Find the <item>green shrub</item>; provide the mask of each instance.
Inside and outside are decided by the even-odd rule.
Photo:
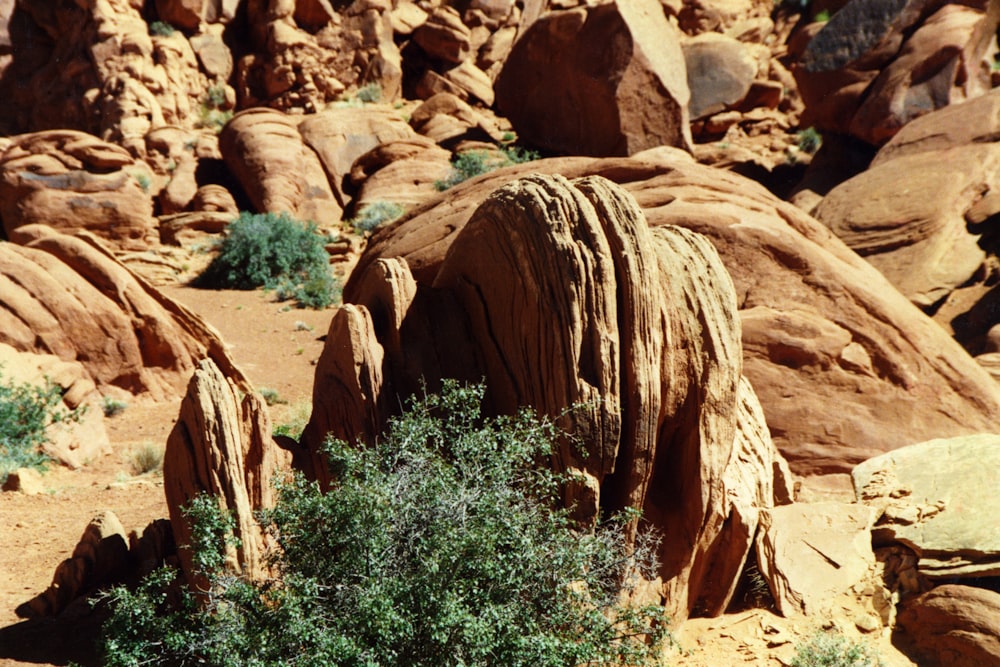
[[[102,410],[105,417],[112,417],[123,413],[128,407],[128,403],[110,396],[105,396],[102,400]]]
[[[207,287],[241,289],[254,289],[260,287],[275,291],[280,300],[294,299],[299,305],[316,309],[324,308],[339,298],[339,286],[329,270],[329,257],[324,247],[323,239],[316,231],[316,225],[299,223],[286,214],[252,214],[244,212],[228,228],[219,253],[202,275],[196,280],[196,284]]]
[[[133,593],[121,587],[111,591],[112,614],[104,629],[103,650],[107,665],[294,665],[434,667],[469,665],[572,667],[579,665],[655,665],[668,633],[662,607],[623,607],[618,592],[632,583],[636,572],[652,573],[655,544],[641,542],[635,550],[625,549],[624,521],[609,521],[594,532],[579,531],[565,510],[555,509],[562,479],[534,463],[550,455],[556,430],[550,424],[527,415],[489,420],[478,414],[483,391],[448,383],[441,395],[417,400],[373,447],[359,449],[338,441],[327,442],[327,454],[337,482],[329,493],[299,477],[280,486],[278,504],[260,517],[280,546],[273,558],[281,581],[254,585],[227,574],[222,565],[231,528],[210,504],[194,509],[190,516],[200,515],[194,550],[210,584],[202,591],[183,594],[181,605],[167,606],[168,573],[160,571]]]
[[[311,401],[298,401],[291,406],[286,413],[284,420],[278,423],[273,430],[274,435],[281,435],[289,437],[297,441],[299,440],[311,416],[312,406]]]
[[[352,227],[360,234],[370,232],[382,225],[397,219],[404,213],[404,209],[400,204],[386,201],[377,201],[364,206],[356,217],[349,221]]]
[[[70,412],[61,408],[62,397],[61,388],[49,382],[42,386],[13,381],[0,376],[0,483],[4,482],[10,472],[22,467],[44,468],[51,459],[40,449],[48,439],[46,431],[50,425],[68,421],[78,421],[84,411],[83,406]]]
[[[130,463],[134,473],[140,475],[160,470],[162,467],[165,451],[163,446],[148,442],[139,445],[133,448],[130,453]]]
[[[376,103],[382,100],[382,89],[379,83],[376,82],[372,82],[360,88],[355,95],[356,98],[363,103]]]
[[[807,644],[797,646],[797,652],[791,664],[792,667],[881,667],[883,663],[875,650],[862,643],[852,643],[844,636],[828,632],[819,632],[813,636]]]
[[[797,146],[800,151],[810,154],[814,154],[822,146],[822,135],[813,127],[808,128],[797,133]]]
[[[507,166],[528,162],[539,158],[539,154],[516,146],[500,148],[496,151],[478,150],[465,151],[454,157],[452,161],[452,172],[446,179],[435,182],[436,190],[444,191],[464,181],[479,175]]]
[[[160,20],[156,20],[149,24],[149,34],[154,35],[168,37],[174,34],[176,30],[171,24]]]

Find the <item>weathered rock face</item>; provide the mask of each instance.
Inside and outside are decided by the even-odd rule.
[[[402,77],[401,58],[393,39],[389,3],[351,2],[342,10],[336,12],[327,0],[314,0],[310,2],[288,2],[281,0],[249,0],[246,4],[251,39],[255,52],[242,57],[237,65],[237,91],[241,107],[266,106],[281,110],[297,109],[314,113],[337,99],[349,88],[372,82],[380,85],[384,101],[393,101],[400,94]]]
[[[942,585],[919,597],[905,602],[898,616],[899,625],[905,634],[906,640],[914,646],[921,665],[929,667],[978,667],[984,665],[1000,664],[1000,605],[1000,594],[990,590],[960,585]]]
[[[0,155],[0,216],[8,238],[19,226],[42,223],[63,231],[86,229],[101,237],[111,246],[123,250],[145,249],[157,239],[150,188],[152,173],[145,163],[135,159],[120,146],[102,141],[85,133],[68,130],[53,130],[12,137]]]
[[[870,528],[875,513],[863,504],[823,503],[797,503],[764,511],[761,521],[761,532],[757,541],[757,560],[761,573],[768,582],[779,612],[786,616],[801,614],[820,617],[830,614],[834,601],[859,583],[874,580],[875,558],[872,548]]]
[[[237,374],[217,333],[199,318],[152,288],[113,258],[96,239],[82,232],[71,237],[38,224],[17,228],[8,243],[0,243],[0,300],[5,306],[0,312],[0,342],[22,351],[55,355],[61,360],[81,363],[98,389],[113,388],[161,400],[183,387],[198,360],[208,355],[229,372]]]
[[[798,67],[793,70],[806,106],[803,124],[848,134],[877,145],[884,143],[907,123],[923,114],[984,93],[991,88],[988,64],[1000,13],[989,1],[964,4],[937,3],[926,0],[852,0],[812,37]]]
[[[646,519],[665,533],[661,588],[675,619],[684,618],[694,607],[718,614],[727,606],[756,529],[758,508],[788,500],[789,476],[769,437],[755,394],[741,374],[740,327],[732,285],[714,248],[704,237],[673,226],[650,229],[632,197],[604,178],[567,179],[535,175],[515,180],[486,197],[454,240],[436,271],[415,279],[404,260],[373,260],[353,283],[352,302],[335,316],[317,372],[313,415],[302,439],[306,450],[315,451],[321,434],[368,439],[378,433],[387,415],[425,379],[432,388],[443,378],[486,381],[488,411],[507,414],[527,405],[552,418],[587,445],[586,457],[567,441],[554,455],[553,466],[577,472],[579,480],[566,493],[581,519],[592,520],[599,510],[613,512],[629,506],[642,508]],[[305,467],[323,482],[329,478],[315,455]]]
[[[511,121],[523,140],[558,153],[601,156],[628,155],[662,144],[690,149],[691,137],[688,120],[689,93],[677,29],[666,21],[660,3],[641,0],[552,12],[535,21],[516,42],[496,83],[496,107]],[[608,45],[601,49],[592,49],[594,44]]]
[[[1000,208],[998,197],[987,195],[1000,189],[997,173],[1000,162],[1000,144],[994,140],[1000,125],[1000,90],[922,117],[903,130],[876,155],[869,169],[831,190],[817,208],[814,215],[880,271],[915,304],[925,307],[935,304],[972,277],[986,259],[983,237]]]
[[[239,546],[228,546],[227,567],[252,578],[259,578],[266,572],[264,536],[252,513],[256,510],[273,506],[273,479],[285,461],[284,453],[272,442],[270,421],[264,400],[245,383],[226,377],[211,360],[201,362],[191,379],[178,419],[168,439],[163,468],[164,484],[174,535],[178,546],[191,544],[191,527],[182,510],[201,492],[216,497],[222,510],[234,517],[234,536],[239,539]],[[178,555],[189,584],[195,585],[199,582],[189,549],[181,549]]]
[[[152,128],[170,124],[192,127],[198,122],[200,100],[211,83],[226,84],[200,70],[197,57],[187,39],[179,32],[168,36],[152,35],[136,4],[122,0],[92,3],[57,2],[44,4],[18,3],[10,20],[13,58],[0,89],[9,104],[4,105],[5,120],[17,132],[67,127],[85,130],[117,142],[140,154],[143,135]]]
[[[874,541],[881,544],[900,543],[912,549],[919,558],[917,571],[928,579],[953,581],[957,578],[994,577],[1000,575],[1000,538],[995,529],[992,497],[983,490],[995,488],[999,481],[1000,435],[978,435],[959,438],[934,440],[902,448],[866,461],[855,468],[852,475],[858,500],[875,508],[879,514],[873,532]]]
[[[497,187],[527,172],[557,172],[570,178],[596,174],[619,183],[634,196],[652,226],[673,224],[695,230],[712,240],[735,284],[742,325],[744,372],[760,397],[772,435],[794,471],[802,475],[846,473],[871,455],[932,438],[996,430],[1000,401],[996,384],[948,334],[911,304],[878,273],[814,219],[739,175],[698,165],[678,151],[659,150],[629,159],[594,160],[583,158],[537,161],[484,176],[455,188],[374,237],[355,275],[378,258],[403,257],[418,282],[433,281],[449,248],[481,202]],[[352,278],[345,287],[345,298],[354,301],[361,278]]]

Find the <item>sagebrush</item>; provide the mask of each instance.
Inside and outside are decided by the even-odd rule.
[[[340,288],[331,271],[323,237],[318,234],[314,223],[303,224],[284,213],[255,214],[244,212],[228,226],[225,237],[220,246],[219,253],[196,282],[201,286],[237,289],[254,289],[260,287],[276,291],[279,299],[293,299],[301,306],[318,309],[325,308],[340,298]]]
[[[451,172],[446,179],[434,182],[437,190],[443,191],[476,176],[490,172],[503,167],[535,160],[539,158],[538,153],[514,146],[507,146],[492,150],[472,150],[461,152],[453,158]]]
[[[448,383],[441,394],[420,398],[372,447],[358,448],[336,441],[327,442],[328,463],[337,481],[329,492],[300,477],[280,486],[278,504],[260,518],[280,547],[271,558],[281,578],[256,585],[234,576],[221,566],[232,527],[211,503],[195,506],[198,565],[209,582],[203,591],[182,594],[179,604],[167,604],[172,572],[162,569],[135,591],[117,587],[109,596],[114,610],[104,630],[103,649],[107,665],[295,665],[433,667],[468,665],[571,667],[582,665],[655,665],[668,632],[662,606],[625,606],[619,594],[641,574],[653,574],[655,545],[642,539],[636,549],[626,548],[623,520],[608,520],[595,531],[581,530],[557,504],[563,478],[536,464],[550,455],[556,431],[550,423],[527,415],[485,420],[478,411],[483,391]]]
[[[62,391],[60,387],[48,381],[41,385],[18,382],[0,375],[0,483],[6,480],[9,473],[21,467],[43,469],[51,459],[41,448],[48,440],[47,429],[60,422],[78,421],[85,409],[80,407],[70,411],[62,407]]]
[[[818,632],[805,644],[796,646],[796,654],[790,667],[883,667],[884,664],[876,651],[865,643],[853,642],[842,635],[830,632]]]

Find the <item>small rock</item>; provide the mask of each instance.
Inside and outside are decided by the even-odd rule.
[[[878,618],[869,614],[861,614],[855,617],[854,622],[855,626],[864,633],[871,633],[877,631],[882,626]]]
[[[9,491],[18,492],[28,495],[37,495],[44,492],[44,487],[41,474],[37,470],[30,468],[20,468],[9,473],[7,479],[2,487],[2,491]],[[24,526],[19,522],[18,527]]]

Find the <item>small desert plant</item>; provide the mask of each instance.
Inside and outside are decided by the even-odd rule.
[[[495,151],[481,150],[472,150],[463,152],[454,157],[452,161],[452,172],[446,179],[435,182],[435,188],[440,191],[446,190],[464,181],[479,175],[504,167],[531,161],[539,158],[538,153],[514,146],[500,148]]]
[[[824,23],[829,21],[831,17],[831,13],[828,9],[824,9],[813,16],[813,21],[819,23]]]
[[[243,212],[228,228],[219,253],[202,275],[196,280],[196,284],[207,287],[242,289],[254,289],[260,287],[276,291],[279,299],[295,299],[301,306],[319,309],[324,308],[339,298],[339,286],[330,271],[328,254],[325,249],[323,237],[318,234],[314,223],[302,224],[283,213],[254,214]]]
[[[128,403],[110,396],[105,396],[102,400],[101,405],[103,413],[106,417],[112,417],[122,413],[128,408]]]
[[[289,437],[295,440],[299,440],[311,415],[312,407],[311,402],[307,401],[300,401],[293,404],[286,415],[285,420],[275,426],[272,432],[276,435],[281,435]]]
[[[154,35],[168,37],[174,34],[177,30],[171,24],[160,20],[156,20],[149,24],[149,34]]]
[[[288,401],[282,398],[277,390],[272,388],[259,388],[259,393],[266,403],[267,405],[271,406],[279,404],[286,404]]]
[[[129,461],[134,473],[140,475],[159,470],[162,466],[164,457],[164,447],[153,443],[145,442],[133,448],[130,453]]]
[[[375,82],[367,84],[359,89],[355,95],[356,98],[363,103],[376,103],[382,100],[382,89],[379,83]]]
[[[78,421],[84,412],[83,406],[69,412],[61,407],[62,397],[61,389],[50,381],[41,386],[13,381],[0,376],[0,482],[5,481],[8,474],[17,468],[28,467],[43,469],[50,459],[40,448],[48,440],[47,429],[53,424],[70,421]]]
[[[856,643],[852,642],[842,635],[829,632],[817,632],[807,644],[796,646],[797,650],[790,667],[882,667],[883,663],[875,650],[863,643]]]
[[[132,175],[136,182],[144,192],[148,193],[149,189],[151,185],[151,180],[149,176],[145,173],[137,172]]]
[[[376,201],[364,206],[356,217],[350,220],[349,224],[360,234],[370,232],[382,225],[397,219],[404,213],[404,209],[400,204],[386,201]]]
[[[814,154],[821,147],[823,139],[821,134],[814,127],[810,127],[800,131],[796,134],[798,150],[808,154]]]

